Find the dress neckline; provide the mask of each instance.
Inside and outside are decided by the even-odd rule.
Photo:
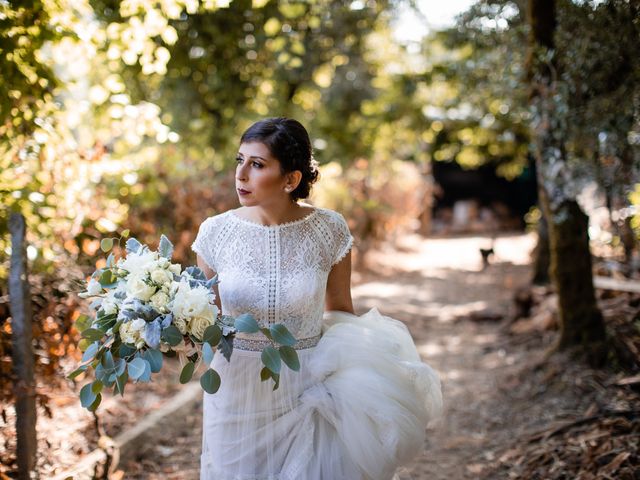
[[[248,224],[256,227],[260,227],[264,229],[272,229],[286,227],[298,224],[306,221],[313,217],[318,212],[319,208],[315,207],[311,207],[312,211],[308,214],[298,219],[278,224],[270,225],[264,225],[237,215],[233,209],[229,211],[230,215],[240,222]]]

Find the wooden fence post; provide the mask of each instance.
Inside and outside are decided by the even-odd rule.
[[[25,237],[25,220],[23,215],[16,213],[12,213],[9,220],[9,227],[11,235],[11,266],[9,280],[9,292],[12,323],[13,365],[16,381],[14,388],[16,399],[16,416],[18,477],[20,480],[33,478],[36,462],[37,441],[36,432],[36,414],[34,368],[34,353],[32,345],[32,319],[31,298],[29,290]]]

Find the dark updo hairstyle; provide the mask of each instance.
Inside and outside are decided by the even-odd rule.
[[[293,200],[304,199],[308,197],[313,183],[318,179],[318,164],[313,157],[312,148],[308,133],[302,124],[296,120],[283,117],[265,118],[255,123],[245,131],[241,138],[241,143],[259,142],[267,146],[272,154],[280,163],[282,175],[298,170],[303,174],[298,187],[290,195]]]

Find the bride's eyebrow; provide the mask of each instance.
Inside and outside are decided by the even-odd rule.
[[[268,161],[267,159],[259,156],[250,156],[249,159],[259,159],[266,162]],[[242,153],[238,152],[237,156],[244,158],[244,155]]]

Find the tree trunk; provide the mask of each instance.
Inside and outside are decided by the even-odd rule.
[[[550,283],[550,277],[549,273],[550,265],[550,251],[548,226],[547,225],[546,217],[543,213],[538,223],[537,233],[538,237],[536,246],[533,253],[533,269],[532,283],[536,285],[546,285]]]
[[[32,344],[32,318],[31,299],[29,291],[26,255],[25,236],[25,219],[21,214],[12,213],[9,222],[11,234],[11,268],[9,280],[9,291],[12,322],[13,368],[16,379],[14,386],[16,401],[17,460],[18,468],[18,479],[23,480],[30,479],[35,468],[37,447],[36,426],[35,382],[34,377],[34,354]]]
[[[530,27],[529,78],[532,83],[532,105],[534,113],[534,138],[536,162],[540,192],[540,204],[547,221],[550,243],[550,275],[559,299],[560,336],[556,346],[561,349],[572,348],[582,352],[592,364],[602,364],[606,356],[604,321],[596,303],[588,235],[588,219],[574,198],[564,192],[562,183],[570,178],[563,141],[563,119],[556,109],[557,80],[560,76],[557,63],[552,59],[546,63],[538,60],[539,49],[543,49],[547,54],[554,49],[554,34],[556,25],[555,0],[529,0],[528,11]]]

